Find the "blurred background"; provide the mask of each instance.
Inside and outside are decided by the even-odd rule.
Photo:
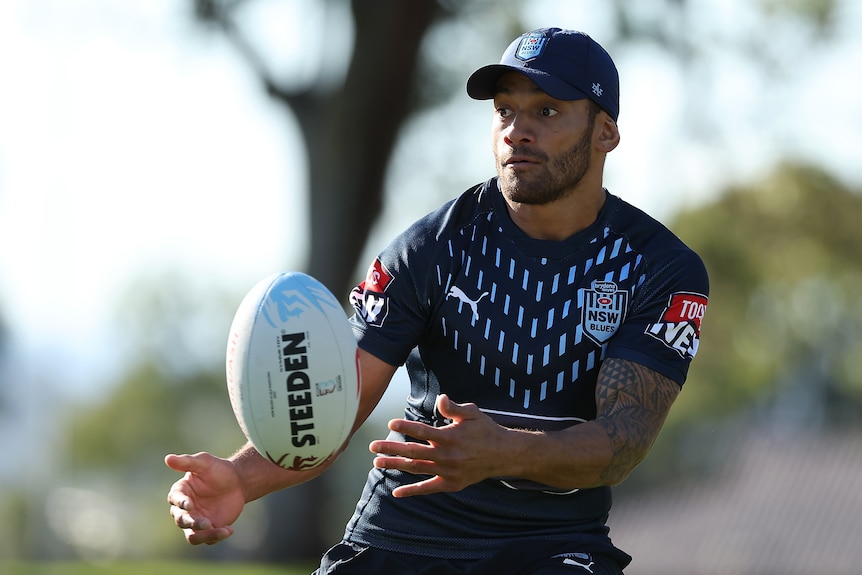
[[[318,480],[247,506],[233,539],[208,549],[188,547],[168,516],[165,493],[177,476],[162,464],[164,453],[207,451],[226,456],[243,443],[224,386],[223,357],[229,323],[241,297],[263,275],[291,268],[311,273],[344,298],[388,239],[426,212],[494,173],[489,134],[491,107],[467,98],[463,85],[474,68],[496,61],[511,40],[528,29],[552,25],[586,31],[612,52],[621,74],[621,146],[608,157],[605,182],[609,190],[661,219],[704,257],[713,289],[700,350],[684,390],[652,454],[617,491],[610,524],[615,543],[635,557],[630,574],[859,574],[862,564],[862,164],[862,3],[847,0],[229,0],[3,0],[0,11],[0,559],[99,561],[165,559],[286,563],[313,561],[342,534],[371,462],[366,441],[381,436],[409,389],[400,372],[380,406],[334,469]]]

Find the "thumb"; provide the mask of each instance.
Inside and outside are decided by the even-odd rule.
[[[474,414],[477,408],[473,403],[462,404],[456,403],[449,398],[447,394],[439,394],[436,400],[435,409],[445,420],[460,420],[467,419]]]
[[[167,454],[164,459],[166,465],[173,470],[181,472],[186,472],[199,473],[209,468],[212,464],[213,456],[207,453],[202,452],[194,455],[186,454],[179,455],[173,454]]]

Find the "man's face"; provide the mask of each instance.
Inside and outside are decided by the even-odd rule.
[[[592,165],[594,116],[590,114],[589,100],[564,101],[555,99],[540,90],[532,80],[517,72],[510,72],[500,78],[494,101],[495,113],[492,129],[493,147],[500,187],[505,197],[512,202],[535,205],[546,204],[565,197],[576,189]]]

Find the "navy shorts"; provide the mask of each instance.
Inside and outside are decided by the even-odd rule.
[[[312,575],[552,575],[622,575],[623,569],[632,558],[615,548],[612,552],[598,552],[581,548],[573,544],[536,540],[507,544],[498,554],[486,559],[446,559],[394,552],[342,542],[329,550],[322,559],[320,566]]]

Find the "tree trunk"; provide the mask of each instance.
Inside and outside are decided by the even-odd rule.
[[[356,45],[343,88],[325,99],[310,102],[305,110],[295,108],[308,147],[311,221],[308,273],[320,280],[345,302],[360,255],[382,207],[383,184],[388,162],[400,128],[408,112],[421,41],[437,10],[435,0],[376,0],[372,2],[353,0]]]
[[[438,9],[436,0],[354,0],[355,46],[343,88],[327,96],[312,92],[284,96],[297,116],[308,151],[310,194],[310,239],[307,272],[328,287],[345,304],[358,260],[373,226],[382,208],[383,184],[388,164],[399,130],[408,114],[421,42]],[[337,541],[325,540],[326,526],[323,510],[333,490],[342,479],[325,474],[316,480],[268,497],[270,524],[262,551],[267,561],[283,561],[314,557]],[[358,477],[357,494],[363,478]]]

